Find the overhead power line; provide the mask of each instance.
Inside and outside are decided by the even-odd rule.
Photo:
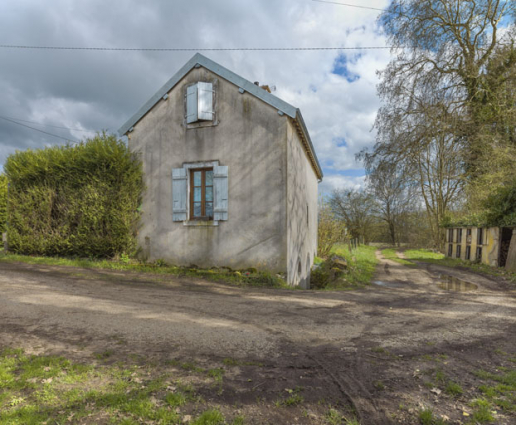
[[[64,129],[72,131],[76,131],[90,133],[97,133],[94,131],[86,130],[82,129],[74,128],[67,127],[41,123],[33,121],[26,120],[13,117],[8,117],[4,116],[1,118],[5,118],[19,122],[22,122],[35,124],[41,126],[51,127],[53,128]]]
[[[51,133],[32,127],[21,123],[2,116],[0,116],[0,119],[25,127],[44,134],[64,140],[70,142],[75,143],[79,143],[79,142],[70,138],[67,138]]]
[[[364,9],[380,11],[385,12],[386,10],[384,9],[371,7],[365,6],[356,5],[352,4],[344,3],[337,2],[325,0],[312,0],[312,1],[324,3],[334,4],[343,6],[359,8]]]
[[[329,50],[370,50],[389,49],[392,47],[386,46],[375,46],[353,47],[266,47],[248,48],[244,47],[240,48],[130,48],[108,47],[94,47],[60,46],[41,46],[0,44],[0,48],[9,49],[42,50],[80,51],[145,51],[168,52],[195,51],[306,51]]]

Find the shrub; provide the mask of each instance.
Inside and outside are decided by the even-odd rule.
[[[6,231],[7,227],[6,225],[7,221],[7,198],[8,184],[7,177],[3,173],[0,177],[0,234]]]
[[[324,258],[328,257],[335,244],[345,241],[346,237],[346,229],[344,223],[336,218],[332,211],[330,205],[322,200],[319,207],[318,222],[318,256]]]
[[[134,253],[136,249],[136,233],[139,214],[138,209],[143,188],[141,163],[122,141],[111,135],[103,133],[77,145],[57,146],[39,150],[18,152],[8,157],[4,168],[9,181],[8,237],[10,249],[17,253],[30,254],[89,257],[95,258]]]
[[[330,273],[324,263],[323,265],[319,267],[312,270],[310,280],[310,284],[313,289],[323,289],[327,287],[330,282]]]

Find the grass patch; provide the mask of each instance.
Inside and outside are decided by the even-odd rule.
[[[29,264],[58,266],[77,267],[88,269],[100,269],[114,271],[126,271],[159,275],[171,275],[175,277],[189,277],[203,279],[221,283],[225,283],[237,286],[248,287],[290,288],[282,278],[274,274],[253,269],[238,271],[227,269],[201,269],[194,267],[182,267],[172,266],[161,260],[157,260],[153,263],[148,263],[126,258],[97,260],[93,259],[31,256],[6,253],[0,249],[0,261],[7,262],[21,262]]]
[[[330,408],[325,417],[327,424],[332,425],[341,425],[343,420],[343,416],[336,410],[332,408]]]
[[[216,409],[212,409],[204,412],[196,419],[192,423],[192,425],[222,425],[225,423],[225,419],[223,415],[220,411]]]
[[[371,246],[361,245],[358,248],[349,250],[347,245],[339,244],[334,247],[332,253],[337,255],[343,257],[347,260],[349,267],[349,272],[346,276],[346,281],[353,285],[368,285],[371,283],[378,261],[375,254],[376,248]]]
[[[449,381],[446,386],[445,388],[445,392],[450,395],[454,397],[455,397],[459,396],[463,394],[463,390],[461,386],[453,381]]]
[[[304,398],[300,393],[302,389],[298,387],[294,388],[296,389],[289,389],[285,390],[289,393],[288,397],[281,400],[277,400],[275,403],[276,407],[280,407],[283,406],[287,407],[296,406],[303,403],[304,402]]]
[[[137,424],[142,423],[181,424],[184,415],[177,412],[178,408],[199,412],[203,411],[204,401],[190,384],[184,384],[178,380],[172,382],[168,373],[156,370],[154,366],[139,367],[135,365],[127,367],[120,363],[113,365],[99,365],[91,366],[73,363],[63,357],[27,355],[21,350],[5,349],[0,354],[0,424],[19,425],[34,425],[44,423],[96,423],[96,418],[103,423]],[[196,424],[213,425],[225,423],[225,419],[218,410],[210,409],[201,414],[191,423]],[[204,372],[216,381],[222,380],[223,369],[211,369]],[[234,424],[244,423],[236,418]]]
[[[332,250],[331,255],[336,255],[345,259],[348,266],[346,270],[341,271],[331,270],[332,265],[332,261],[328,259],[322,262],[317,270],[312,272],[312,286],[317,289],[340,290],[350,290],[360,288],[370,284],[374,275],[378,261],[375,255],[376,248],[371,246],[361,245],[357,248],[349,249],[348,245],[344,244],[336,244]]]
[[[494,267],[481,263],[479,263],[446,257],[444,254],[434,252],[429,250],[420,249],[418,250],[408,250],[404,251],[405,256],[410,260],[427,262],[448,267],[457,267],[466,268],[478,273],[490,276],[503,277],[513,283],[516,283],[516,273],[508,272],[504,268]]]
[[[490,402],[484,399],[478,399],[469,404],[474,408],[472,416],[472,422],[476,424],[481,423],[479,424],[493,422],[495,419],[492,413],[492,407]]]
[[[382,254],[386,259],[394,261],[400,264],[405,265],[411,267],[415,267],[416,265],[412,262],[398,257],[395,249],[385,249],[381,251]]]
[[[224,358],[223,360],[223,364],[230,367],[243,366],[255,366],[262,367],[265,365],[264,364],[260,362],[239,360],[231,358]]]
[[[516,369],[505,369],[505,372],[497,374],[484,371],[478,371],[474,374],[481,379],[490,382],[479,387],[479,390],[483,393],[484,397],[483,401],[489,404],[491,407],[496,406],[502,410],[514,412],[516,411]],[[486,403],[480,403],[479,407]]]
[[[223,381],[224,371],[224,369],[220,368],[214,368],[216,369],[211,369],[207,371],[208,376],[214,379],[215,382],[220,383]]]
[[[405,249],[404,254],[408,259],[417,260],[429,260],[431,259],[436,260],[440,260],[445,258],[445,256],[441,253],[436,252],[429,250],[424,249],[420,249],[416,250],[412,249],[410,250],[406,250]]]
[[[418,416],[419,422],[422,425],[445,425],[448,423],[442,419],[435,416],[432,409],[430,408],[420,409]]]

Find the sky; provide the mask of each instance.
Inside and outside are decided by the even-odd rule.
[[[376,22],[378,11],[304,0],[110,0],[1,0],[0,5],[0,45],[153,48],[324,47],[386,46],[386,40]],[[0,167],[14,151],[68,143],[64,140],[10,122],[1,117],[68,139],[81,140],[100,130],[115,132],[170,78],[193,56],[196,52],[138,52],[33,50],[0,48]],[[379,105],[376,88],[379,81],[376,72],[386,66],[391,57],[389,49],[376,50],[261,52],[253,51],[201,52],[206,56],[251,81],[276,86],[275,95],[301,109],[325,175],[319,191],[328,193],[337,188],[359,188],[364,184],[363,166],[355,161],[355,154],[374,145],[375,134],[372,128]],[[388,6],[388,0],[341,0],[344,3],[381,8]]]

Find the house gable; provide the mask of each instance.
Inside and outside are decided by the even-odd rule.
[[[318,179],[322,180],[323,174],[317,158],[307,129],[299,109],[294,107],[251,82],[245,79],[198,53],[197,53],[162,87],[118,130],[120,135],[125,135],[162,99],[169,95],[168,94],[192,69],[196,68],[203,67],[222,78],[237,86],[241,93],[247,92],[278,110],[278,114],[282,115],[286,115],[292,120],[298,132],[305,151],[310,162]]]

